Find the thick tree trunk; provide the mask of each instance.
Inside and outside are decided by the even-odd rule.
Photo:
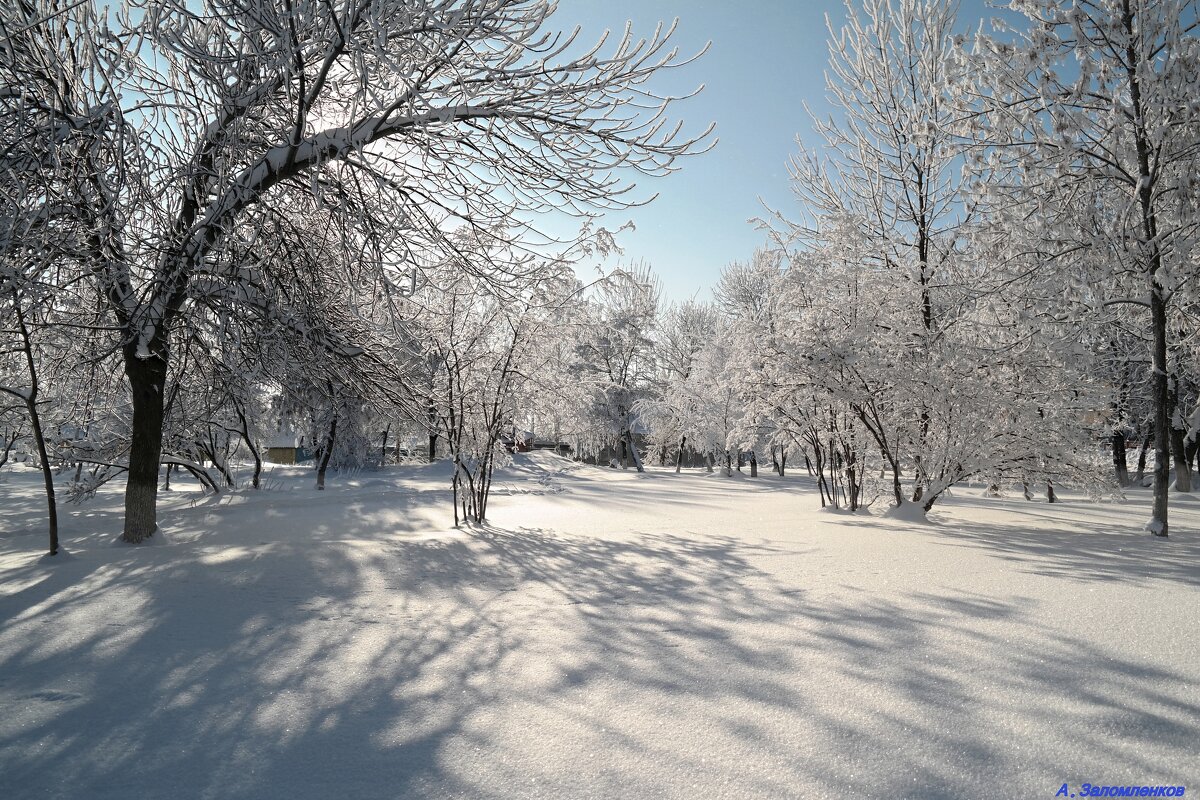
[[[1047,479],[1046,488],[1047,499],[1049,503],[1057,503],[1058,501],[1054,486],[1051,480]]]
[[[778,473],[780,477],[785,477],[786,470],[787,456],[786,451],[781,449],[779,461],[779,471]]]
[[[679,443],[677,451],[676,468],[676,473],[679,473],[681,469],[682,458],[687,438],[686,436],[682,436]]]
[[[157,528],[156,514],[157,482],[161,453],[164,416],[164,390],[167,374],[167,350],[164,342],[152,342],[150,358],[138,358],[134,344],[127,345],[124,351],[125,372],[129,382],[132,402],[132,425],[125,502],[125,518],[122,539],[130,543],[139,543],[153,535]]]
[[[336,439],[337,422],[338,422],[336,414],[331,421],[328,434],[321,456],[318,468],[316,489],[321,490],[325,490],[325,481],[327,469]]]
[[[1158,269],[1152,269],[1150,276],[1152,285],[1150,293],[1153,334],[1152,357],[1152,396],[1154,407],[1154,433],[1155,443],[1154,494],[1152,518],[1148,528],[1156,536],[1165,537],[1169,536],[1168,515],[1168,498],[1170,467],[1170,422],[1171,416],[1170,397],[1167,368],[1167,309],[1159,288],[1153,284]]]
[[[750,477],[755,479],[758,475],[756,453],[752,450],[749,455],[750,473]]]
[[[1138,176],[1137,191],[1142,218],[1141,242],[1149,251],[1147,275],[1152,325],[1152,394],[1156,461],[1152,518],[1147,528],[1153,535],[1166,538],[1169,534],[1168,515],[1168,499],[1170,464],[1170,426],[1172,407],[1168,377],[1167,316],[1167,299],[1165,287],[1161,285],[1162,253],[1157,224],[1151,161],[1153,147],[1145,127],[1147,119],[1143,103],[1139,73],[1151,56],[1139,51],[1139,46],[1144,40],[1135,31],[1135,15],[1129,2],[1122,3],[1120,23],[1122,27],[1125,53],[1124,66],[1128,80],[1133,122],[1133,138],[1138,160]]]
[[[428,438],[428,459],[429,463],[435,462],[437,457],[437,447],[438,435],[435,433],[431,433]]]
[[[1130,482],[1126,451],[1126,439],[1123,431],[1115,431],[1111,437],[1112,451],[1115,475],[1119,485],[1123,487],[1128,486]]]

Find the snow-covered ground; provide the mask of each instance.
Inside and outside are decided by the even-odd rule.
[[[1099,505],[1068,495],[1061,505],[979,497],[979,489],[959,489],[926,525],[821,511],[807,477],[743,479],[597,469],[540,454],[523,456],[498,479],[488,528],[471,532],[451,530],[444,467],[406,467],[331,479],[329,491],[315,492],[310,471],[277,466],[269,490],[203,497],[185,482],[160,503],[165,535],[158,546],[118,546],[120,487],[106,488],[92,503],[64,510],[65,558],[45,559],[37,472],[10,472],[0,487],[0,793],[2,798],[829,798],[1053,798],[1062,784],[1200,785],[1200,502],[1176,498],[1169,541],[1147,536],[1148,496]]]

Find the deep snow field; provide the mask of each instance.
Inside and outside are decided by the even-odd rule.
[[[183,478],[159,503],[165,535],[153,546],[117,546],[122,486],[109,486],[89,504],[62,507],[65,556],[46,559],[38,472],[9,470],[0,486],[0,798],[285,798],[1053,798],[1062,784],[1179,785],[1200,794],[1200,498],[1175,497],[1169,541],[1145,534],[1149,494],[1096,504],[1068,494],[1059,505],[983,497],[981,488],[960,487],[924,524],[822,511],[808,477],[777,478],[765,464],[757,480],[651,470],[647,475],[578,465],[548,454],[522,455],[498,477],[485,530],[452,530],[445,466],[412,466],[331,478],[328,491],[316,492],[310,469],[275,466],[266,489],[205,497]]]

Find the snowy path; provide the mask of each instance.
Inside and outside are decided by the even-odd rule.
[[[1138,530],[1147,515],[1144,498],[1098,506],[1074,499],[1060,506],[980,498],[964,489],[928,527],[821,512],[804,478],[745,480],[659,473],[644,476],[577,466],[553,475],[554,458],[537,455],[499,480],[490,529],[469,534],[451,530],[440,468],[405,468],[312,492],[309,473],[280,471],[278,490],[203,501],[180,491],[164,503],[168,543],[137,549],[109,545],[119,526],[116,488],[69,514],[64,541],[72,555],[52,567],[42,560],[35,475],[11,475],[0,495],[0,798],[868,798],[1053,797],[1062,783],[1200,785],[1200,503],[1177,503],[1171,541],[1156,541]]]

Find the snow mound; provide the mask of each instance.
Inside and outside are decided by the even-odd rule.
[[[913,523],[928,523],[929,521],[927,514],[922,504],[909,501],[906,501],[898,506],[894,506],[885,512],[884,516],[894,520]]]
[[[111,546],[115,548],[138,548],[170,546],[173,542],[161,526],[153,534],[138,545],[125,541],[119,533],[111,542]]]

